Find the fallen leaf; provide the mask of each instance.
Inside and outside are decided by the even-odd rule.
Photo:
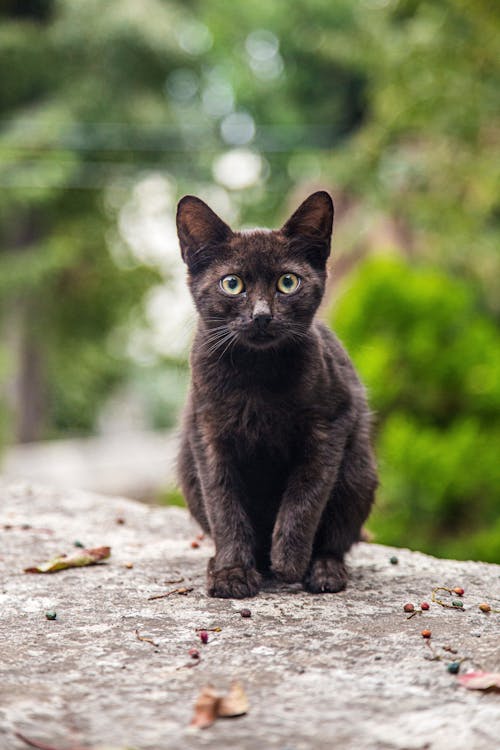
[[[249,704],[247,696],[240,681],[234,681],[231,686],[226,696],[221,698],[218,708],[218,717],[235,717],[248,713]]]
[[[487,690],[493,688],[500,689],[500,673],[495,673],[480,671],[476,672],[471,672],[458,676],[458,680],[462,685],[468,689]]]
[[[226,695],[221,697],[210,684],[204,687],[199,695],[195,705],[194,714],[193,718],[190,725],[202,729],[211,726],[217,718],[228,718],[240,716],[248,712],[249,705],[247,696],[240,681],[234,681]]]
[[[191,722],[191,726],[201,729],[211,726],[215,721],[218,715],[218,709],[220,701],[220,697],[215,690],[212,685],[207,685],[202,690],[199,695],[194,708],[194,715]]]
[[[98,563],[110,556],[111,548],[105,546],[91,549],[84,549],[71,555],[61,555],[49,561],[36,566],[26,568],[23,572],[30,573],[50,573],[69,568],[93,565]]]

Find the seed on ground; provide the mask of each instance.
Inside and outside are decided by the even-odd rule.
[[[240,612],[241,617],[247,618],[251,617],[251,611],[252,610],[244,608],[246,609],[241,609]]]

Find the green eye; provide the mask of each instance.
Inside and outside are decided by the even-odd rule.
[[[300,279],[294,274],[292,273],[282,274],[277,283],[277,288],[281,293],[286,294],[290,294],[296,291],[300,284]]]
[[[226,294],[234,296],[239,294],[244,291],[244,285],[243,281],[239,276],[233,275],[228,275],[221,279],[220,284],[221,288]]]

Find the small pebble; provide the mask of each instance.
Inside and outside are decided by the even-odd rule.
[[[463,596],[464,594],[465,593],[463,588],[459,587],[456,587],[452,589],[453,593],[454,593],[459,596]]]
[[[459,600],[453,600],[452,602],[452,606],[458,608],[463,608],[463,602]]]
[[[406,603],[403,608],[405,612],[413,612],[414,610],[415,609],[413,604],[411,603]]]
[[[203,630],[199,632],[199,636],[201,641],[203,644],[207,644],[208,642],[208,635],[207,631]]]
[[[241,609],[240,612],[241,617],[246,618],[250,618],[251,616],[251,610],[247,609]]]
[[[80,548],[84,548],[84,544],[80,541],[79,540],[75,540],[73,544],[74,546],[75,547]]]
[[[460,663],[458,662],[452,662],[447,665],[447,671],[452,674],[456,674],[459,672],[460,668]]]
[[[57,615],[56,611],[47,611],[45,614],[46,619],[49,620],[56,620],[57,616]]]
[[[421,633],[422,637],[427,639],[431,637],[432,634],[430,629],[424,629]]]
[[[482,634],[480,631],[471,631],[471,636],[480,638]]]
[[[120,525],[124,525],[125,523],[125,519],[122,517],[117,517],[116,520],[116,524]]]
[[[192,541],[191,542],[191,547],[194,548],[199,548],[200,545],[198,541],[194,540]]]
[[[123,564],[126,569],[132,569],[134,567],[133,563],[129,562]]]
[[[395,556],[391,556],[390,558],[390,562],[392,565],[396,565],[399,562],[397,557]]]
[[[190,648],[188,652],[190,656],[194,659],[198,659],[200,658],[200,654],[197,648]]]
[[[491,610],[491,606],[487,603],[482,603],[479,605],[479,609],[483,612],[490,612]]]
[[[430,607],[429,603],[425,602],[423,602],[420,604],[420,608],[425,611],[429,610],[430,608]]]

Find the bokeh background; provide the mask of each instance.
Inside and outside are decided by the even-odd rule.
[[[0,425],[4,473],[113,492],[119,491],[154,502],[181,501],[172,484],[173,434],[188,380],[187,354],[194,320],[175,234],[175,203],[186,192],[201,196],[233,226],[278,226],[305,195],[318,188],[331,190],[337,207],[330,284],[322,313],[347,346],[368,387],[376,424],[376,442],[382,481],[377,508],[370,525],[378,541],[413,547],[442,556],[500,561],[500,4],[495,0],[247,0],[2,0],[0,9]]]

